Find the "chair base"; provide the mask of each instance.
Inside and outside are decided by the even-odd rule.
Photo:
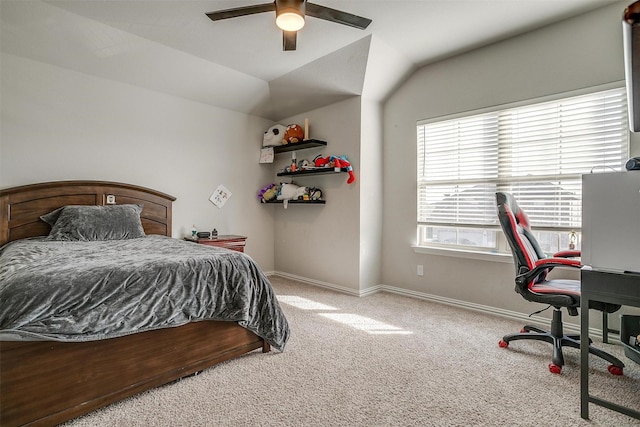
[[[522,340],[535,340],[547,342],[553,345],[553,353],[552,362],[549,366],[549,370],[553,373],[560,374],[564,361],[562,347],[580,348],[580,335],[576,334],[564,335],[563,330],[562,319],[560,309],[555,309],[553,315],[551,332],[527,324],[520,333],[505,335],[499,343],[500,347],[507,348],[511,341]],[[601,358],[606,361],[612,364],[608,368],[609,372],[615,375],[623,375],[624,363],[612,355],[590,345],[593,341],[589,339],[589,353]]]

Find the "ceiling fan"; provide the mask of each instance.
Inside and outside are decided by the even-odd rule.
[[[372,20],[346,12],[308,2],[305,0],[276,0],[270,3],[235,8],[205,13],[209,18],[214,21],[232,18],[266,12],[276,11],[276,24],[283,32],[283,51],[296,50],[297,31],[301,29],[305,23],[305,16],[310,16],[350,26],[361,29],[365,29],[372,21]]]

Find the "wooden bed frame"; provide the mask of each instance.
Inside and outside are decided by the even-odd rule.
[[[271,348],[263,339],[233,322],[200,321],[179,327],[145,332],[107,340],[77,343],[45,341],[35,342],[0,341],[0,426],[26,425],[50,425],[57,424],[154,387],[188,376],[213,365],[257,349],[268,352]],[[58,181],[24,186],[0,190],[0,245],[18,239],[49,234],[49,226],[38,217],[66,205],[95,205],[135,203],[144,205],[141,216],[146,234],[159,234],[171,236],[172,203],[176,198],[157,191],[133,185],[101,181]]]

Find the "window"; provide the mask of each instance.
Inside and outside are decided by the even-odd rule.
[[[543,249],[549,253],[568,248],[570,239],[575,241],[576,249],[580,249],[581,205],[581,175],[593,172],[620,171],[628,157],[628,131],[626,94],[624,87],[556,100],[524,105],[441,120],[420,122],[417,126],[418,172],[417,217],[419,246],[442,246],[463,249],[509,252],[500,232],[495,206],[495,191],[511,192],[528,215],[533,229]]]

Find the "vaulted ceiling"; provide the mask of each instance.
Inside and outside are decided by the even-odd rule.
[[[0,39],[2,52],[108,79],[143,87],[220,107],[277,120],[355,95],[381,99],[417,67],[617,2],[605,0],[314,0],[319,4],[369,18],[374,21],[365,31],[307,16],[305,27],[298,34],[297,51],[283,52],[281,33],[275,25],[275,14],[271,12],[213,22],[206,16],[206,12],[269,2],[260,0],[1,0],[0,5]]]

